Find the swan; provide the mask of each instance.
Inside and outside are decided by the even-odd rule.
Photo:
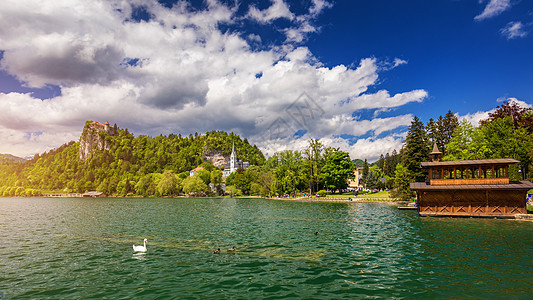
[[[137,246],[133,245],[133,251],[138,252],[146,252],[147,250],[146,246],[147,242],[147,239],[144,239],[144,246]]]

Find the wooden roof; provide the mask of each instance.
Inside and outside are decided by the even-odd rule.
[[[513,181],[508,184],[482,185],[430,185],[423,182],[418,182],[410,183],[410,188],[413,190],[526,190],[533,189],[533,183],[526,181]]]
[[[519,161],[515,159],[509,158],[501,158],[499,159],[491,159],[469,160],[451,161],[429,162],[421,162],[420,165],[422,168],[442,166],[467,166],[490,165],[497,165],[508,164],[519,163]]]
[[[204,169],[204,167],[202,166],[198,166],[200,167],[197,167],[194,169],[189,172],[196,172]]]
[[[438,154],[442,154],[442,153],[438,148],[436,143],[435,141],[432,152],[431,151],[430,155]]]

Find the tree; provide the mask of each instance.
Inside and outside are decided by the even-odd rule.
[[[215,169],[211,171],[210,176],[210,182],[215,185],[217,185],[221,183],[222,172],[220,170],[216,169]]]
[[[304,151],[305,158],[304,167],[306,169],[308,176],[308,183],[310,194],[319,190],[320,176],[320,171],[322,167],[323,161],[322,152],[324,148],[323,144],[317,139],[310,139],[307,147]]]
[[[385,166],[385,158],[383,154],[381,154],[379,159],[377,165],[379,168],[380,169],[383,171]]]
[[[158,185],[157,186],[157,191],[158,189],[160,195],[163,196],[176,195],[179,191],[179,183],[178,178],[174,173],[173,171],[169,170],[165,170],[161,177],[161,179]]]
[[[520,165],[522,172],[521,178],[513,178],[516,179],[524,179],[528,173],[529,166],[532,161],[530,154],[530,150],[533,146],[532,136],[528,134],[527,129],[520,126],[516,128],[513,127],[513,121],[511,117],[507,116],[495,120],[480,127],[485,139],[493,153],[493,158],[514,158],[520,161]]]
[[[325,163],[322,169],[323,177],[326,184],[328,188],[332,190],[341,189],[345,189],[347,186],[347,179],[354,177],[353,171],[354,167],[352,162],[347,152],[339,151],[338,150],[331,154],[328,158]]]
[[[136,183],[135,188],[135,190],[138,195],[146,196],[150,196],[149,195],[147,192],[150,185],[152,181],[152,177],[151,174],[148,174],[144,176]]]
[[[447,145],[447,153],[444,157],[444,160],[460,160],[483,159],[492,158],[493,153],[487,142],[484,132],[479,128],[472,126],[472,124],[465,119],[463,119],[455,131],[450,141]]]
[[[510,117],[514,128],[522,127],[527,128],[529,133],[533,133],[533,108],[526,108],[522,107],[515,101],[507,101],[502,105],[497,107],[493,113],[489,113],[489,118],[481,121],[481,125],[483,126],[496,120],[505,118],[506,117]]]
[[[261,191],[261,195],[264,196],[269,196],[269,197],[276,193],[276,180],[275,176],[272,172],[268,171],[266,172],[262,172],[259,177],[259,183],[262,188]]]
[[[368,176],[369,170],[369,166],[366,158],[363,165],[362,176],[362,180],[364,185],[366,185],[366,181]]]
[[[402,157],[402,163],[410,172],[416,181],[425,181],[425,175],[420,166],[420,162],[425,161],[428,159],[430,151],[427,136],[424,125],[416,115],[412,121],[404,143]]]
[[[437,121],[437,133],[435,142],[436,142],[441,152],[445,155],[446,153],[446,146],[452,138],[454,130],[456,129],[459,124],[458,118],[449,110],[443,118],[441,115]]]
[[[438,136],[438,128],[437,124],[434,120],[433,118],[430,118],[426,126],[426,130],[428,137],[428,138],[432,143],[437,142]]]
[[[234,196],[238,196],[242,195],[241,189],[240,191],[237,187],[236,187],[232,185],[226,187],[226,193],[227,193],[232,197]]]
[[[192,176],[185,179],[182,184],[183,186],[183,192],[187,194],[193,194],[197,195],[206,194],[209,192],[209,188],[199,176]]]
[[[366,181],[366,185],[365,183],[366,188],[370,190],[374,190],[378,188],[378,180],[376,177],[376,176],[373,171],[369,171]]]
[[[396,198],[400,198],[402,200],[411,200],[414,194],[410,189],[410,183],[413,179],[412,175],[408,169],[401,163],[397,165],[395,172],[394,186],[395,188],[391,195]]]

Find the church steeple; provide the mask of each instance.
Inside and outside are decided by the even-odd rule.
[[[233,140],[232,152],[230,158],[230,173],[233,173],[236,169],[235,164],[236,166],[236,157],[234,141]]]

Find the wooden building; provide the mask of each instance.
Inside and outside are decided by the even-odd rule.
[[[520,162],[518,160],[506,158],[502,159],[494,159],[451,161],[441,161],[442,155],[435,145],[431,154],[431,162],[422,162],[421,167],[428,170],[428,176],[426,182],[416,182],[410,184],[411,189],[416,191],[418,211],[421,216],[454,216],[477,217],[491,217],[512,218],[516,214],[525,214],[527,191],[533,188],[533,183],[526,181],[510,181],[508,165]]]

